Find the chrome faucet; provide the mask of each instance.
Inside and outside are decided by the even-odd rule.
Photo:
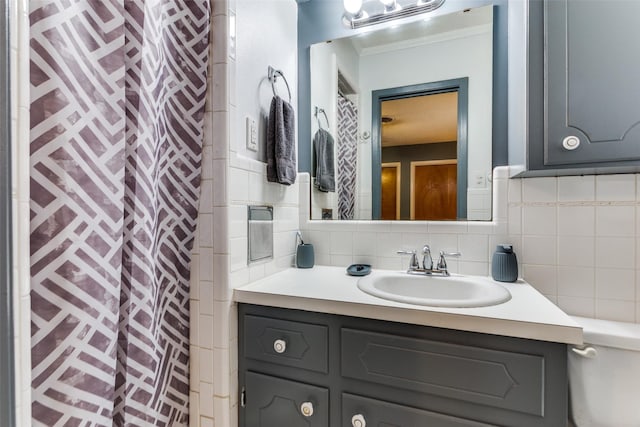
[[[434,267],[431,252],[430,245],[424,245],[422,252],[423,257],[422,262],[422,268],[417,258],[417,254],[415,250],[410,251],[400,250],[396,252],[399,254],[404,254],[411,255],[409,266],[406,273],[412,274],[439,275],[447,277],[450,276],[445,257],[461,257],[461,252],[449,252],[439,251],[439,258],[435,269]]]

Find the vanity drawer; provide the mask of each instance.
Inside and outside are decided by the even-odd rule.
[[[492,425],[456,417],[373,399],[350,394],[342,393],[342,427],[352,426],[359,427],[364,425],[373,426],[414,427],[419,426],[454,427],[491,427]]]
[[[284,320],[254,315],[244,315],[244,342],[245,356],[252,359],[323,373],[328,373],[328,329],[327,325],[321,325]]]
[[[544,357],[533,354],[525,354],[479,347],[433,341],[424,339],[341,328],[341,356],[343,376],[417,392],[468,402],[473,404],[516,411],[536,417],[543,417],[545,396],[544,379]]]
[[[246,402],[245,406],[246,418],[245,426],[253,427],[299,426],[316,427],[329,427],[329,391],[324,388],[247,371],[245,384],[246,390]]]

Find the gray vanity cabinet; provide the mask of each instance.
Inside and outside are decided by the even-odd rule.
[[[243,427],[283,426],[380,427],[469,427],[492,426],[517,427],[559,427],[567,424],[567,380],[566,345],[468,332],[279,308],[239,304],[239,386],[240,390],[239,425]]]
[[[640,39],[640,1],[613,0],[605,2],[577,0],[529,0],[529,122],[528,147],[529,155],[527,168],[531,171],[558,171],[558,175],[574,172],[590,173],[629,172],[640,170],[640,72],[640,51],[637,44]]]

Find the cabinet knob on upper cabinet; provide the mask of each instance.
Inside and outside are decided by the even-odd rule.
[[[305,417],[309,417],[313,415],[314,411],[313,404],[310,402],[303,402],[301,405],[300,410],[303,416]]]
[[[355,427],[366,427],[366,422],[364,416],[361,414],[357,414],[352,417],[352,426]]]
[[[275,339],[273,346],[275,352],[281,354],[285,352],[286,350],[286,343],[284,340],[280,339],[276,340]]]
[[[580,144],[580,139],[576,136],[571,135],[564,138],[562,143],[563,147],[567,150],[574,150],[578,148]]]

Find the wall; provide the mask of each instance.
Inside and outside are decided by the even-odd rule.
[[[21,426],[31,425],[31,329],[30,282],[29,221],[30,217],[29,162],[29,40],[28,1],[11,2],[10,28],[11,96],[12,172],[13,244],[13,296],[14,324],[16,425]]]
[[[352,263],[370,263],[376,268],[400,270],[407,268],[408,260],[395,254],[398,249],[411,250],[430,244],[434,253],[440,250],[463,252],[460,260],[447,260],[451,271],[466,274],[488,275],[490,271],[490,257],[497,243],[512,243],[518,256],[521,276],[567,313],[583,316],[640,323],[640,174],[547,178],[508,179],[508,167],[495,168],[493,199],[494,223],[470,222],[444,222],[370,221],[334,222],[308,221],[304,201],[308,191],[301,185],[301,224],[309,242],[315,244],[317,264],[346,266]]]
[[[296,89],[296,4],[294,0],[220,0],[213,3],[211,71],[205,122],[205,145],[203,155],[203,172],[198,225],[198,236],[192,268],[191,321],[191,411],[191,426],[212,427],[232,427],[237,425],[238,402],[237,371],[237,311],[232,296],[234,288],[292,266],[295,246],[295,232],[298,228],[298,183],[288,187],[266,182],[266,165],[259,160],[260,155],[247,150],[245,144],[245,116],[254,117],[260,124],[258,153],[264,153],[265,138],[263,118],[268,111],[272,93],[267,78],[267,66],[282,70],[292,91],[292,104],[297,106]],[[274,260],[247,265],[247,204],[269,204],[274,206]],[[286,88],[280,79],[277,89],[281,96],[286,97]]]

